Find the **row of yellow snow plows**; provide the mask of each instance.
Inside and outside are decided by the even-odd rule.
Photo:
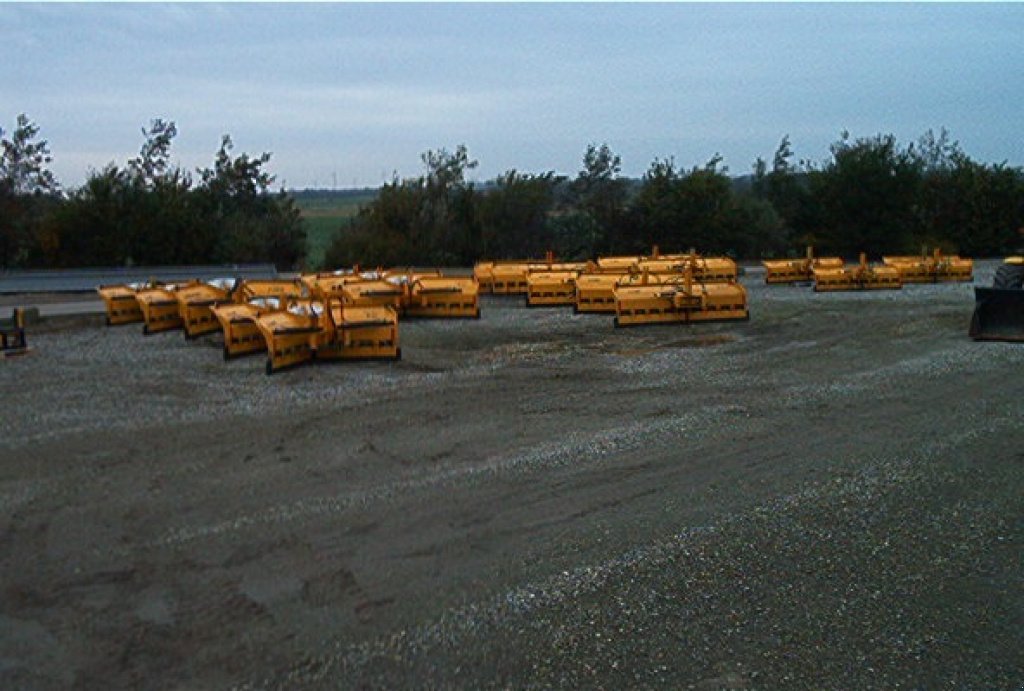
[[[398,327],[399,317],[480,318],[477,283],[473,278],[407,270],[361,272],[357,269],[304,275],[294,280],[240,280],[226,279],[172,283],[151,282],[98,287],[98,291],[104,301],[109,325],[142,322],[144,335],[181,328],[188,339],[220,331],[223,335],[224,359],[267,351],[267,374],[313,360],[400,359]]]
[[[973,280],[973,260],[956,256],[944,256],[938,248],[931,254],[924,252],[919,256],[884,256],[881,264],[869,264],[865,254],[861,253],[858,264],[848,265],[839,257],[815,257],[809,246],[804,259],[766,260],[762,262],[765,270],[765,283],[770,284],[800,284],[813,283],[816,292],[901,289],[905,283],[924,283],[969,282]]]
[[[570,306],[578,313],[615,313],[614,325],[618,326],[744,319],[749,317],[746,289],[737,282],[738,268],[732,259],[725,257],[703,257],[695,253],[663,255],[655,248],[651,255],[601,257],[595,261],[573,263],[555,262],[549,253],[545,260],[492,262],[479,262],[473,270],[482,291],[498,295],[525,295],[528,307]]]

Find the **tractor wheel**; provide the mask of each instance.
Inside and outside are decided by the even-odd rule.
[[[1021,289],[1024,285],[1024,265],[1002,264],[997,268],[993,283],[993,288],[1002,289]]]

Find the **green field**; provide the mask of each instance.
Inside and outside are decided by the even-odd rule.
[[[334,237],[362,207],[376,198],[377,190],[311,191],[307,190],[293,193],[304,220],[307,234],[307,251],[306,264],[309,269],[334,268],[322,266],[324,255]]]

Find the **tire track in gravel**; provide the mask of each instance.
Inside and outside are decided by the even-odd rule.
[[[272,524],[284,524],[395,500],[401,496],[458,485],[462,487],[504,475],[533,473],[584,462],[599,462],[619,454],[643,449],[654,439],[663,442],[677,438],[700,440],[711,436],[712,423],[721,420],[723,415],[742,414],[747,410],[740,406],[722,405],[650,422],[638,422],[585,435],[575,432],[567,434],[565,440],[540,445],[521,453],[491,457],[480,463],[468,466],[451,467],[412,478],[384,484],[359,492],[343,493],[321,498],[274,506],[258,512],[240,515],[218,523],[175,529],[143,547],[158,548],[185,544],[197,540],[232,533],[251,527]],[[723,429],[718,434],[728,433]]]
[[[564,440],[546,443],[524,452],[489,458],[478,464],[437,469],[426,474],[381,485],[365,490],[278,505],[211,524],[174,529],[144,547],[179,545],[263,525],[292,523],[395,500],[399,497],[445,487],[462,486],[507,474],[536,473],[574,463],[597,463],[619,454],[634,451],[652,443],[666,443],[683,438],[692,441],[729,434],[720,423],[724,416],[748,413],[747,407],[729,404],[702,408],[684,415],[607,429],[588,435],[572,432]],[[925,376],[946,376],[970,364],[972,371],[994,369],[1018,361],[1024,363],[1024,353],[1019,349],[1003,349],[995,358],[991,352],[972,343],[949,348],[925,357],[917,357],[875,370],[848,373],[839,380],[824,386],[791,385],[782,387],[775,398],[791,409],[817,406],[824,402],[867,394],[877,397],[879,382],[886,382],[888,391],[899,392],[903,377],[913,380]]]
[[[971,429],[944,439],[930,441],[905,454],[856,457],[857,469],[850,474],[822,482],[812,482],[790,494],[768,501],[745,511],[721,517],[716,524],[684,527],[665,539],[630,549],[607,561],[564,571],[539,582],[525,584],[486,600],[445,611],[433,621],[359,643],[332,642],[333,652],[308,657],[277,676],[237,684],[234,689],[292,688],[311,685],[332,685],[342,678],[354,683],[353,674],[378,661],[403,664],[414,658],[429,658],[435,649],[457,649],[467,639],[489,640],[491,631],[516,627],[515,623],[544,610],[562,606],[610,586],[619,577],[648,574],[668,565],[689,560],[706,541],[764,520],[781,522],[807,505],[821,504],[837,506],[850,500],[865,505],[899,487],[927,479],[933,482],[938,480],[926,463],[937,456],[957,451],[982,437],[1021,429],[1020,417],[992,418],[978,415],[969,419]]]

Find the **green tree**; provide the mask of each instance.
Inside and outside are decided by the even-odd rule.
[[[822,222],[822,250],[854,256],[862,250],[875,254],[914,252],[917,234],[915,205],[922,181],[921,168],[911,149],[901,148],[892,134],[852,140],[846,132],[830,147],[832,159],[819,171],[809,173],[810,190],[821,210]]]
[[[591,142],[583,155],[583,167],[578,173],[573,185],[575,205],[579,211],[589,215],[598,231],[589,250],[591,255],[607,253],[620,246],[629,244],[629,238],[623,237],[628,196],[627,182],[618,176],[621,170],[621,159],[606,143],[599,145]]]
[[[0,266],[6,267],[29,264],[40,254],[41,240],[38,230],[42,219],[58,201],[59,188],[53,175],[47,167],[52,160],[47,140],[37,140],[40,128],[24,114],[17,116],[15,128],[8,139],[0,128]]]

